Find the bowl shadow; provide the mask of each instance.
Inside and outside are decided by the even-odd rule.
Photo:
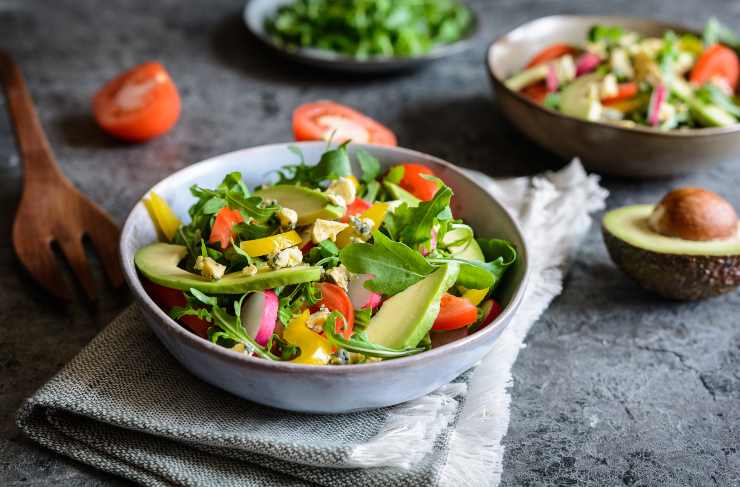
[[[530,175],[561,168],[568,162],[536,145],[526,138],[505,120],[492,99],[481,94],[471,97],[455,98],[416,105],[402,112],[395,125],[399,140],[412,140],[414,149],[437,156],[464,167],[478,170],[495,177],[510,177]]]

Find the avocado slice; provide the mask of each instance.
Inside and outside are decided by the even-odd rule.
[[[414,195],[407,191],[397,184],[389,181],[384,181],[383,184],[385,188],[391,196],[395,199],[405,203],[410,207],[417,207],[421,202],[421,200],[414,196]]]
[[[579,77],[564,88],[560,96],[560,110],[567,115],[578,118],[593,121],[598,121],[601,117],[603,108],[598,95],[598,89],[597,85],[603,77],[602,75],[595,73]]]
[[[721,127],[733,125],[738,123],[734,116],[728,113],[721,108],[715,105],[708,104],[698,99],[694,94],[693,90],[689,84],[680,78],[675,78],[670,81],[669,86],[673,94],[688,104],[692,114],[703,126],[710,127]]]
[[[367,337],[370,342],[389,347],[398,348],[415,347],[426,335],[430,330],[439,312],[441,296],[456,282],[460,267],[452,262],[441,266],[423,279],[385,301],[375,316],[370,321],[366,329]]]
[[[670,299],[685,300],[701,299],[730,291],[740,284],[740,231],[733,237],[721,240],[697,241],[665,236],[653,231],[648,222],[655,205],[632,205],[610,211],[603,217],[602,230],[604,240],[610,255],[618,267],[642,286]]]
[[[268,200],[276,200],[281,206],[292,209],[297,212],[298,217],[297,224],[299,226],[309,225],[317,219],[333,220],[344,215],[345,209],[336,205],[332,204],[327,195],[319,191],[299,186],[291,185],[275,185],[260,189],[253,194]]]
[[[179,262],[188,254],[186,246],[161,243],[154,243],[138,250],[134,256],[135,265],[146,278],[155,283],[166,287],[183,290],[194,288],[205,293],[220,294],[240,294],[250,291],[269,289],[310,281],[320,280],[322,268],[303,266],[282,269],[259,273],[250,276],[237,272],[226,274],[220,280],[214,281],[208,280],[200,275],[185,270],[178,267]]]
[[[475,239],[472,228],[464,224],[452,224],[450,230],[447,231],[442,239],[442,244],[455,258],[474,261],[485,262],[485,257],[479,245]],[[465,241],[463,240],[468,239],[467,243],[459,244],[455,245],[455,242]]]

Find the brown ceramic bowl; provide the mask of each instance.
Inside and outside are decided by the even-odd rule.
[[[740,125],[720,128],[685,129],[665,131],[639,126],[632,128],[578,119],[544,107],[509,89],[504,84],[504,80],[522,69],[528,60],[545,46],[558,42],[564,42],[582,45],[590,28],[596,24],[619,25],[647,36],[661,37],[667,29],[679,33],[693,32],[684,27],[646,19],[612,16],[557,16],[536,19],[518,27],[499,38],[490,46],[487,56],[488,69],[499,105],[504,114],[519,130],[539,144],[565,158],[580,157],[588,169],[604,174],[634,178],[652,178],[678,175],[707,168],[719,162],[729,160],[740,153]]]

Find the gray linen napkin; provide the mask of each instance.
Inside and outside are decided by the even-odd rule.
[[[392,408],[342,415],[311,415],[290,413],[260,406],[211,387],[190,375],[169,355],[146,325],[135,306],[126,310],[57,375],[26,401],[18,415],[18,427],[28,436],[48,448],[101,469],[152,486],[197,485],[220,486],[305,485],[420,486],[499,485],[503,454],[502,439],[508,429],[512,366],[529,328],[561,289],[562,276],[570,256],[590,225],[590,213],[602,207],[606,194],[594,176],[588,176],[577,160],[559,172],[537,177],[495,181],[480,173],[474,174],[518,219],[530,243],[531,281],[520,310],[489,353],[476,368],[425,397]]]
[[[249,402],[215,388],[193,377],[166,351],[145,323],[135,305],[120,315],[69,364],[27,401],[19,412],[18,425],[26,435],[45,446],[83,462],[147,485],[290,485],[371,485],[424,486],[434,484],[446,452],[446,435],[441,426],[453,421],[459,405],[454,396],[465,391],[466,374],[458,382],[420,400],[394,407],[342,415],[308,415],[276,410]],[[407,468],[378,465],[370,468],[356,468],[374,464],[364,460],[369,444],[393,434],[394,419],[408,416],[414,407],[425,422],[434,422],[420,438],[429,440],[428,454]],[[415,444],[411,444],[407,454],[413,458]]]

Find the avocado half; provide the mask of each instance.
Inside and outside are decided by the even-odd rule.
[[[733,237],[721,240],[695,241],[661,235],[653,230],[648,223],[655,205],[632,205],[610,211],[603,218],[602,229],[604,240],[611,257],[618,267],[643,287],[670,299],[683,300],[694,300],[715,296],[735,289],[740,283],[740,227]]]

